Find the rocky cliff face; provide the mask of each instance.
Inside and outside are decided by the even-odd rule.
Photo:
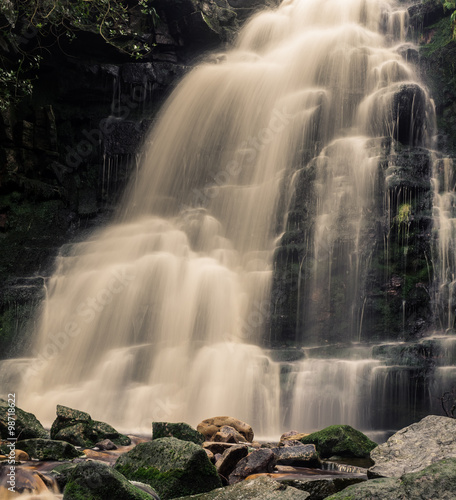
[[[369,215],[361,249],[367,256],[358,303],[354,305],[359,312],[359,339],[375,341],[419,338],[435,325],[442,326],[448,322],[439,309],[435,287],[433,263],[438,257],[432,222],[433,191],[431,179],[436,155],[419,146],[421,131],[414,137],[410,136],[408,124],[423,121],[426,113],[422,90],[417,86],[409,85],[399,90],[394,102],[397,115],[406,126],[393,131],[393,141],[378,141],[374,145],[380,158],[378,184],[381,188],[377,193],[376,212]],[[315,218],[316,199],[312,187],[315,180],[315,165],[305,160],[298,172],[295,197],[288,215],[288,226],[276,253],[274,281],[271,308],[271,343],[276,346],[293,344],[296,340],[312,342],[314,332],[324,332],[324,338],[331,342],[342,342],[347,340],[346,332],[354,329],[349,320],[350,312],[344,285],[344,269],[338,275],[336,257],[332,263],[334,271],[329,304],[315,315],[321,319],[317,324],[307,325],[309,333],[306,339],[301,339],[303,302],[313,299],[305,296],[305,281],[309,279],[312,262],[311,233]],[[452,39],[449,12],[445,12],[441,0],[429,0],[425,2],[415,2],[409,9],[410,24],[408,38],[419,45],[419,52],[408,42],[398,49],[404,59],[418,64],[419,72],[435,103],[438,129],[437,147],[443,154],[455,157],[456,135],[454,105],[456,43]]]

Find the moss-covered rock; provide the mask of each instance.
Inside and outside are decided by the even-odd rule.
[[[80,464],[72,471],[64,490],[63,500],[150,500],[151,496],[133,485],[121,474],[107,465],[99,462],[89,461]]]
[[[118,446],[125,446],[131,443],[131,439],[120,433],[110,425],[103,422],[94,421],[88,413],[58,405],[57,408],[57,418],[53,423],[51,429],[51,438],[57,440],[65,441],[76,446],[89,447],[94,447],[96,443],[105,439],[109,439]]]
[[[61,461],[74,459],[84,454],[82,451],[78,451],[73,445],[62,441],[36,438],[38,439],[30,439],[21,441],[20,445],[21,449],[27,453],[32,458],[39,460],[52,460]]]
[[[192,442],[201,446],[205,439],[203,435],[186,423],[152,422],[152,439],[157,439],[165,437],[174,437],[181,440]]]
[[[222,486],[221,481],[214,466],[210,461],[204,449],[194,443],[179,440],[173,437],[157,439],[149,442],[139,444],[129,452],[121,456],[116,462],[115,469],[129,479],[142,482],[150,485],[157,491],[163,500],[194,494],[206,492]]]
[[[351,486],[331,496],[327,497],[327,500],[396,500],[406,499],[403,497],[399,496],[400,480],[391,478],[385,479],[378,479]]]
[[[352,486],[338,493],[327,498],[327,500],[418,500],[426,499],[445,500],[453,500],[456,496],[456,458],[449,458],[437,462],[418,472],[403,475],[400,479],[396,478],[382,478],[373,480],[360,484]]]
[[[262,476],[221,489],[217,489],[208,493],[184,497],[178,500],[188,500],[192,499],[199,500],[304,500],[310,498],[310,494],[292,487],[284,485],[268,477]]]
[[[60,491],[63,491],[73,471],[78,465],[74,463],[70,463],[66,462],[68,463],[63,463],[58,465],[52,469],[50,473],[54,478],[58,486]]]
[[[15,436],[10,436],[8,429],[8,410],[10,407],[8,401],[0,399],[0,439],[6,439],[9,437],[15,437],[19,440],[38,438],[48,438],[48,433],[34,415],[23,410],[15,406]]]
[[[304,479],[290,479],[280,480],[281,484],[287,485],[309,493],[312,500],[322,500],[331,495],[343,490],[349,486],[366,481],[366,477],[361,476],[355,477],[334,476],[331,478],[326,477],[322,478],[317,475],[311,476]]]
[[[332,425],[320,431],[307,435],[299,440],[304,444],[314,444],[321,457],[327,458],[335,455],[345,457],[356,457],[361,458],[368,457],[370,452],[378,445],[370,440],[367,436],[348,425]]]

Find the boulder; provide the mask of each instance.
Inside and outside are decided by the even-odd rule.
[[[197,429],[208,441],[224,426],[229,426],[233,428],[242,435],[243,435],[247,442],[252,442],[254,438],[254,433],[252,427],[248,424],[232,417],[224,416],[220,416],[207,419],[198,424]]]
[[[111,450],[115,450],[118,448],[117,447],[112,441],[108,439],[105,439],[95,444],[97,445],[95,445],[100,451],[104,451],[107,450],[107,451]]]
[[[302,479],[296,480],[290,479],[280,480],[280,483],[309,493],[311,500],[322,500],[350,486],[367,480],[367,477],[337,477],[327,478],[329,477],[322,478],[318,476],[314,476],[307,479]]]
[[[204,436],[199,432],[189,425],[185,423],[152,422],[152,439],[157,439],[165,437],[174,437],[181,440],[192,442],[199,445],[202,445],[204,441]]]
[[[28,461],[30,460],[30,456],[24,451],[20,449],[16,449],[15,452],[15,458],[16,462]]]
[[[376,464],[368,470],[369,477],[399,477],[405,473],[411,473],[419,471],[437,461],[445,458],[456,457],[456,420],[442,416],[429,415],[420,421],[402,429],[389,438],[386,443],[379,446],[371,452],[371,458]]]
[[[203,443],[203,448],[210,451],[215,455],[224,453],[224,451],[237,445],[234,443],[211,442],[207,441]]]
[[[3,399],[0,399],[0,439],[6,439],[9,437],[15,437],[19,440],[38,438],[47,438],[49,435],[42,425],[34,415],[23,410],[15,406],[15,436],[10,436],[8,429],[8,414],[9,405],[7,401]]]
[[[405,493],[404,497],[408,499],[413,499],[420,500],[424,498],[428,499],[433,498],[440,500],[452,500],[456,498],[456,458],[448,458],[435,463],[416,473],[406,474],[401,477],[401,488]]]
[[[244,436],[237,431],[232,427],[226,425],[221,427],[219,431],[211,438],[215,442],[240,443],[246,442]]]
[[[327,458],[336,455],[343,457],[354,457],[361,458],[368,457],[370,452],[378,445],[362,433],[347,425],[332,425],[320,431],[308,435],[300,439],[301,443],[306,444],[314,444],[321,457]]]
[[[80,500],[84,498],[92,500],[149,500],[154,497],[133,485],[121,474],[107,465],[100,462],[88,461],[79,464],[74,468],[70,475],[63,492],[63,500]]]
[[[456,458],[448,458],[437,462],[429,466],[418,472],[405,474],[398,478],[381,478],[368,481],[364,483],[352,486],[338,493],[327,498],[327,500],[419,500],[427,499],[444,500],[453,500],[456,496]]]
[[[182,497],[178,500],[271,500],[305,500],[310,498],[309,493],[295,489],[295,488],[281,484],[271,478],[262,476],[220,489],[206,493],[189,497]]]
[[[25,452],[32,458],[42,461],[47,460],[54,460],[58,461],[71,460],[85,454],[83,452],[78,450],[72,445],[63,441],[37,438],[35,439],[30,439],[21,441],[21,449]]]
[[[73,462],[71,463],[63,463],[56,466],[50,471],[55,480],[60,490],[63,491],[73,471],[78,465]]]
[[[296,446],[289,446],[279,447],[271,449],[275,456],[275,461],[277,465],[285,465],[305,467],[317,467],[320,463],[318,454],[315,445],[311,444],[307,445],[300,444]]]
[[[194,443],[177,439],[173,437],[162,438],[138,444],[135,448],[118,458],[115,469],[129,479],[138,481],[148,484],[154,488],[163,500],[188,495],[210,491],[221,486],[221,481],[214,466],[210,461],[204,449]]]
[[[109,439],[118,446],[125,446],[131,444],[131,440],[126,436],[121,434],[108,424],[98,421],[94,421],[88,413],[58,405],[57,408],[57,418],[53,423],[51,429],[51,439],[65,441],[74,445],[83,447],[92,448],[99,442],[105,439]]]
[[[412,500],[406,497],[399,496],[400,480],[396,478],[383,478],[364,482],[359,484],[353,485],[331,496],[327,497],[327,500],[398,500]]]
[[[302,444],[300,441],[296,440],[291,440],[291,439],[289,440],[285,440],[279,443],[279,446],[284,447],[289,447],[298,446]],[[302,436],[305,436],[307,434],[302,434]]]
[[[264,449],[256,450],[238,462],[237,466],[229,476],[228,479],[228,483],[232,485],[242,481],[249,476],[257,473],[272,472],[275,464],[275,456],[272,450],[265,448]]]
[[[223,479],[227,481],[229,476],[234,470],[241,459],[245,458],[248,454],[248,449],[247,445],[243,444],[238,444],[234,446],[225,450],[221,456],[215,464],[218,473]]]
[[[300,439],[304,437],[309,434],[301,433],[297,431],[292,430],[285,433],[281,435],[280,440],[281,444],[285,442],[290,440],[295,441]]]

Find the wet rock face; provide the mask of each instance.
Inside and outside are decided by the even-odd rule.
[[[423,145],[426,135],[427,114],[429,103],[426,93],[417,83],[400,83],[380,90],[370,97],[366,103],[364,112],[367,116],[366,124],[369,134],[379,137],[384,136],[389,136],[404,145],[416,146]]]
[[[392,103],[392,122],[395,124],[392,135],[398,141],[403,144],[413,146],[422,144],[425,133],[427,100],[425,92],[419,85],[413,84],[401,85],[399,90],[395,93]]]
[[[445,13],[443,5],[440,0],[429,0],[425,2],[416,2],[407,9],[410,17],[410,25],[415,35],[421,32],[424,27],[432,25],[441,19]]]

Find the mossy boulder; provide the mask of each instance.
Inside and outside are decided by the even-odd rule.
[[[83,455],[84,453],[78,450],[72,445],[62,441],[38,438],[36,439],[30,439],[21,441],[20,445],[21,449],[27,453],[32,458],[39,460],[54,460],[58,461],[71,460]]]
[[[76,446],[87,447],[93,447],[99,442],[105,439],[109,439],[115,444],[119,446],[126,446],[131,444],[131,439],[120,433],[110,425],[103,422],[93,420],[88,413],[58,405],[57,408],[57,418],[53,423],[51,429],[51,438],[57,440],[65,441]]]
[[[215,490],[208,493],[179,498],[179,500],[264,500],[305,500],[310,498],[310,494],[292,487],[284,485],[266,476],[262,476],[249,480],[224,488]]]
[[[58,465],[51,470],[51,474],[55,480],[60,491],[63,491],[72,473],[78,464],[66,462]]]
[[[415,500],[429,499],[448,500],[453,500],[456,496],[456,458],[448,458],[435,463],[416,473],[405,474],[399,478],[380,478],[356,485],[351,486],[340,492],[327,498],[327,500],[396,500],[400,499]]]
[[[72,471],[63,492],[63,500],[150,500],[152,496],[133,485],[121,474],[107,465],[99,462],[89,461],[80,464]]]
[[[203,435],[188,424],[183,423],[152,422],[152,440],[167,437],[174,437],[181,440],[192,442],[199,445],[202,445],[205,439]]]
[[[361,458],[368,457],[370,452],[378,445],[370,440],[367,436],[348,425],[332,425],[320,431],[307,435],[299,440],[304,444],[314,444],[321,457],[328,458],[335,455],[345,457],[354,457]]]
[[[116,462],[115,469],[129,479],[149,484],[158,492],[162,500],[211,491],[222,486],[221,481],[214,466],[210,461],[204,449],[196,444],[191,442],[179,440],[173,437],[166,437],[147,442],[138,444],[135,448],[120,457]]]
[[[326,500],[396,500],[408,498],[399,496],[400,480],[391,478],[381,478],[350,486],[340,492],[330,496]],[[438,497],[430,497],[434,499]]]
[[[49,437],[48,433],[34,415],[23,410],[17,407],[14,408],[15,420],[15,436],[10,436],[8,429],[8,414],[9,405],[7,401],[3,399],[0,399],[0,439],[6,439],[9,437],[15,437],[19,440],[38,438],[47,438]]]

